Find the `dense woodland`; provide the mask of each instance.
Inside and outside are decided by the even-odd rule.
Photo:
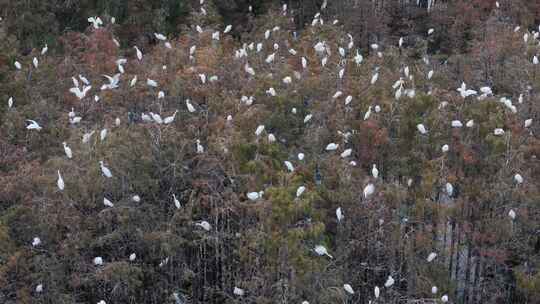
[[[528,0],[336,0],[332,1],[196,0],[122,0],[38,1],[0,0],[0,295],[0,303],[186,303],[540,303],[540,115],[540,2]]]

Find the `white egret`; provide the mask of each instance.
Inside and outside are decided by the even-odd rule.
[[[339,144],[334,143],[330,143],[326,146],[325,150],[328,151],[333,151],[337,150],[337,149],[339,146]]]
[[[431,290],[432,294],[437,294],[438,290],[437,286],[432,286]]]
[[[143,57],[142,51],[136,46],[134,46],[134,48],[136,51],[136,55],[139,61],[141,61]]]
[[[471,128],[474,126],[474,120],[469,120],[468,122],[467,120],[466,127]]]
[[[196,110],[195,108],[191,103],[189,99],[186,99],[186,106],[188,110],[190,113],[194,113]]]
[[[513,220],[515,220],[516,216],[516,212],[512,209],[508,212],[508,216]]]
[[[427,260],[427,262],[431,262],[437,257],[437,253],[433,252],[432,252],[428,255]]]
[[[174,122],[176,114],[177,114],[178,110],[176,110],[173,114],[173,115],[166,117],[163,119],[163,123],[165,124],[169,124],[173,122]]]
[[[233,294],[237,295],[238,296],[243,296],[245,293],[246,292],[242,289],[235,286],[233,290]]]
[[[346,292],[350,294],[354,294],[355,293],[351,285],[349,284],[344,284],[343,287]]]
[[[43,286],[42,284],[38,284],[35,289],[36,294],[37,293],[41,293],[43,290]]]
[[[395,281],[392,276],[388,276],[388,277],[386,281],[384,286],[387,288],[391,287],[395,282]]]
[[[205,221],[202,221],[198,223],[195,223],[196,226],[200,226],[201,227],[206,231],[210,231],[211,229],[211,224],[209,222]]]
[[[147,80],[146,84],[151,87],[157,87],[158,85],[158,83],[154,80],[147,78]]]
[[[524,128],[529,128],[532,124],[533,120],[532,118],[530,119],[526,119],[524,123]]]
[[[100,140],[103,141],[104,141],[106,137],[108,132],[107,129],[102,129],[100,132]]]
[[[303,160],[305,156],[304,153],[298,153],[297,157],[299,160]]]
[[[332,255],[329,254],[325,246],[321,245],[317,245],[316,247],[315,245],[314,251],[320,256],[326,255],[327,256],[331,258],[333,258]]]
[[[158,33],[154,33],[155,38],[159,40],[163,41],[167,40],[166,36],[165,36],[162,34]]]
[[[374,291],[375,298],[378,299],[380,295],[380,290],[378,286],[375,286]]]
[[[64,181],[59,170],[57,170],[58,177],[57,182],[58,189],[61,191],[63,191],[65,187]]]
[[[451,126],[454,128],[460,128],[464,125],[460,122],[462,121],[457,120],[454,120],[451,122]]]
[[[422,134],[424,135],[427,134],[427,131],[424,125],[422,124],[418,124],[417,126],[417,130]]]
[[[364,197],[365,198],[367,199],[368,198],[373,194],[375,190],[375,186],[373,184],[369,183],[369,184],[365,186],[363,191]]]
[[[136,257],[136,254],[135,253],[131,253],[129,257],[129,261],[135,261]]]
[[[26,126],[26,129],[31,130],[35,130],[40,131],[42,128],[36,121],[27,119],[26,121],[30,122],[30,124]]]
[[[445,144],[446,145],[443,145],[441,149],[443,153],[445,153],[449,151],[449,145]]]
[[[138,202],[137,203],[141,201],[141,199],[139,195],[133,195],[132,197],[132,201],[134,202]]]
[[[82,142],[84,143],[88,143],[90,140],[92,136],[95,132],[94,130],[88,133],[83,134]]]
[[[114,207],[114,205],[110,200],[105,197],[104,196],[103,202],[105,206],[110,207]]]
[[[225,34],[231,31],[232,29],[232,25],[227,25],[224,30],[223,33]]]
[[[341,155],[341,158],[345,158],[349,157],[352,153],[352,149],[350,148],[345,150],[341,153],[340,157]]]
[[[66,142],[61,143],[63,144],[64,151],[67,157],[70,159],[72,158],[72,151],[70,147],[68,146]]]
[[[15,60],[14,65],[17,70],[21,70],[22,68],[22,66],[20,62],[16,61]]]
[[[523,178],[520,174],[515,174],[514,176],[514,180],[515,180],[517,184],[519,184],[523,183],[524,179]]]
[[[447,295],[444,295],[441,297],[441,301],[444,303],[448,302],[449,298]]]
[[[181,205],[178,199],[177,199],[175,194],[173,194],[173,198],[174,204],[177,209],[180,209],[181,207]]]
[[[94,265],[99,266],[99,265],[103,265],[103,261],[102,257],[98,257],[100,256],[96,257],[93,260]]]
[[[32,61],[34,68],[35,68],[37,69],[39,65],[39,62],[37,58],[35,56]]]
[[[305,186],[300,186],[299,188],[298,186],[296,193],[296,197],[300,197],[304,192],[306,190]]]
[[[429,35],[433,34],[435,30],[432,28],[431,27],[428,31],[428,35]]]
[[[249,200],[254,201],[255,201],[260,198],[259,192],[250,192],[245,195],[247,196]]]
[[[34,237],[32,241],[32,246],[35,247],[39,246],[41,243],[41,239],[38,237]]]
[[[371,172],[372,172],[372,176],[376,179],[377,179],[379,175],[379,171],[376,166],[376,164],[373,164]]]
[[[256,130],[255,133],[256,136],[260,136],[265,129],[265,126],[263,125],[259,125]]]
[[[494,135],[499,136],[503,135],[506,132],[501,128],[497,128],[495,129],[494,130]]]
[[[284,161],[284,163],[287,168],[289,172],[293,172],[294,170],[294,168],[291,162],[289,161]]]
[[[344,215],[341,207],[338,207],[336,210],[336,217],[338,222],[340,222],[344,219]]]
[[[100,166],[103,176],[108,177],[106,178],[111,178],[112,176],[112,174],[110,170],[105,166],[103,161],[99,161]]]
[[[451,183],[447,182],[445,185],[445,189],[447,194],[449,195],[447,196],[452,196],[453,192],[453,185]]]

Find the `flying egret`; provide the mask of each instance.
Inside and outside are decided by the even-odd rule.
[[[350,294],[354,294],[355,293],[351,285],[349,284],[344,284],[343,287],[346,292]]]
[[[63,191],[65,186],[64,181],[59,170],[57,170],[58,175],[57,184],[58,187],[60,191]]]
[[[325,246],[321,245],[317,245],[316,247],[315,245],[314,251],[320,256],[326,255],[327,256],[331,258],[333,258],[328,252]]]
[[[112,176],[112,174],[110,170],[105,166],[103,161],[99,161],[100,166],[103,176],[108,177],[106,178],[111,178]]]

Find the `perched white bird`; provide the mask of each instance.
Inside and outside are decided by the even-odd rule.
[[[176,113],[177,115],[178,110],[177,110],[172,114],[174,115],[169,116],[164,118],[163,121],[164,124],[168,124],[172,123],[175,119]]]
[[[339,146],[339,144],[334,143],[330,143],[326,146],[325,150],[328,151],[333,151],[337,150],[337,149]]]
[[[427,260],[427,262],[431,262],[437,257],[437,253],[433,252],[432,252],[428,255]]]
[[[284,84],[288,84],[292,83],[292,78],[289,76],[286,77],[282,79],[284,80],[282,80]]]
[[[34,237],[32,241],[32,246],[35,247],[39,246],[41,243],[41,239],[38,237]]]
[[[368,198],[373,194],[375,190],[375,186],[371,183],[365,186],[363,191],[364,197],[365,198],[367,199]]]
[[[250,192],[245,195],[247,196],[249,200],[254,201],[255,201],[260,198],[259,192]]]
[[[284,163],[287,168],[289,172],[293,172],[294,170],[294,168],[291,162],[289,161],[284,161]]]
[[[441,297],[441,301],[444,303],[448,302],[449,298],[447,295],[444,295]]]
[[[57,172],[58,174],[57,185],[60,191],[63,191],[65,186],[64,181],[61,175],[59,169]]]
[[[532,125],[533,119],[526,119],[524,123],[524,128],[528,128]]]
[[[344,284],[343,287],[346,292],[350,294],[354,294],[355,293],[351,285],[349,284]]]
[[[338,207],[336,210],[336,217],[338,222],[340,222],[344,219],[344,215],[342,210],[341,207]]]
[[[147,82],[146,82],[148,86],[153,87],[157,87],[158,85],[158,83],[154,80],[147,78]]]
[[[265,129],[265,126],[263,125],[259,125],[256,130],[255,133],[256,136],[260,136]]]
[[[429,80],[433,77],[434,73],[434,71],[432,70],[430,70],[427,75],[427,79]]]
[[[306,123],[310,121],[312,117],[312,114],[307,114],[304,119],[304,123]]]
[[[119,87],[119,83],[121,74],[115,74],[114,76],[102,75],[110,82],[107,84],[102,85],[101,90],[105,90],[114,89]]]
[[[82,142],[84,143],[88,143],[90,140],[92,136],[95,132],[96,131],[91,131],[91,132],[83,134]]]
[[[39,62],[37,58],[35,56],[32,61],[34,68],[35,68],[37,69],[39,65]]]
[[[106,137],[108,132],[107,129],[102,129],[100,132],[100,140],[103,141],[104,141]]]
[[[341,153],[340,157],[341,155],[341,158],[345,158],[349,157],[352,153],[352,149],[350,148],[345,150]]]
[[[371,172],[372,172],[372,176],[376,179],[377,179],[379,175],[379,171],[376,166],[376,164],[373,164]]]
[[[445,185],[445,189],[448,195],[448,196],[452,196],[453,192],[453,186],[452,184],[447,182]]]
[[[384,286],[387,288],[391,287],[395,282],[395,281],[392,276],[388,276],[387,281],[386,281]]]
[[[297,157],[299,160],[303,160],[305,156],[304,153],[298,153]]]
[[[180,209],[181,207],[181,205],[178,199],[177,199],[175,194],[173,194],[173,198],[174,204],[177,209]]]
[[[517,184],[519,184],[523,183],[524,179],[523,178],[520,174],[515,174],[514,176],[514,180],[515,180]]]
[[[196,110],[195,108],[191,103],[189,99],[186,99],[186,106],[188,110],[190,113],[194,113]]]
[[[103,202],[105,206],[110,207],[114,207],[114,204],[108,199],[104,197]]]
[[[93,260],[94,265],[99,266],[99,265],[103,265],[103,261],[102,257],[98,257],[100,256],[96,257]]]
[[[378,79],[379,75],[379,73],[375,73],[372,77],[370,82],[372,85],[375,84]]]
[[[139,61],[141,61],[143,57],[142,51],[136,46],[134,46],[134,48],[136,51],[136,55]]]
[[[232,25],[227,25],[224,30],[223,32],[224,34],[230,32],[232,29]]]
[[[351,103],[353,98],[351,95],[348,95],[345,99],[345,105],[347,105]]]
[[[156,38],[157,39],[163,41],[167,40],[166,36],[165,36],[162,34],[158,33],[154,33],[154,35]]]
[[[15,60],[14,65],[17,70],[21,70],[22,66],[20,62],[16,61]]]
[[[539,64],[539,60],[537,56],[534,56],[532,61],[534,65],[538,65]]]
[[[275,58],[275,53],[270,54],[266,59],[265,62],[269,64],[273,62]]]
[[[243,296],[245,294],[244,290],[235,286],[233,290],[233,294],[234,294],[238,296]]]
[[[95,17],[90,17],[86,20],[90,23],[92,23],[93,27],[96,29],[98,29],[103,23],[99,16],[98,18],[97,16]]]
[[[501,128],[497,128],[495,129],[494,130],[494,135],[499,136],[503,135],[506,132]]]
[[[31,130],[35,130],[40,131],[42,128],[37,122],[33,120],[27,120],[29,119],[25,120],[31,123],[25,127],[27,128],[25,129]]]
[[[135,261],[136,257],[136,254],[135,253],[131,253],[129,257],[129,261]]]
[[[432,28],[431,27],[428,31],[428,35],[434,34],[433,33],[435,30]]]
[[[68,147],[66,142],[61,143],[63,144],[64,151],[67,157],[70,159],[72,158],[72,151],[70,147],[69,146]]]
[[[299,188],[298,186],[296,193],[296,197],[300,197],[304,192],[306,190],[305,186],[300,186]]]
[[[204,74],[198,74],[199,77],[201,82],[203,83],[201,84],[205,84],[206,82],[206,75]]]
[[[141,201],[141,199],[139,195],[136,195],[132,196],[132,201],[137,202],[137,203]]]
[[[97,303],[98,304],[108,304],[103,300],[102,300]]]
[[[374,291],[375,298],[378,299],[380,295],[380,290],[378,286],[375,286]]]
[[[272,87],[270,87],[266,92],[266,94],[274,97],[276,96],[276,92],[274,88]]]
[[[327,256],[331,258],[333,258],[328,252],[325,246],[321,245],[317,245],[316,247],[315,245],[314,251],[320,256],[326,255]]]
[[[112,174],[110,170],[105,166],[103,161],[99,161],[100,166],[103,176],[108,177],[106,178],[111,178],[112,176]]]
[[[200,226],[201,227],[206,231],[210,231],[211,229],[211,224],[209,222],[205,221],[201,221],[201,222],[195,224],[196,226]]]
[[[331,98],[336,99],[342,96],[343,94],[343,92],[341,91],[337,91],[333,96],[333,97]]]
[[[433,286],[431,289],[432,294],[437,294],[438,290],[437,286]]]
[[[402,37],[400,37],[398,43],[398,47],[401,48],[403,46],[404,38]]]
[[[460,128],[464,125],[460,122],[462,121],[457,120],[454,120],[451,122],[451,126],[454,128]]]
[[[449,145],[445,144],[446,145],[443,145],[441,149],[443,153],[445,153],[449,151]]]
[[[474,126],[474,120],[469,120],[468,122],[467,120],[466,127],[471,128]]]
[[[513,221],[516,217],[516,212],[512,209],[508,212],[508,215]]]
[[[417,130],[422,134],[424,135],[427,134],[427,131],[424,125],[422,124],[418,124],[417,126]]]
[[[477,93],[477,91],[469,89],[467,89],[466,83],[462,82],[461,87],[456,90],[461,93],[462,98],[466,98],[470,96],[478,94]]]
[[[42,284],[38,284],[35,289],[36,294],[37,293],[41,293],[43,290],[43,286]]]

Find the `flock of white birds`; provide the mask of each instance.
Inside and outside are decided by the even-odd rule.
[[[80,100],[87,98],[91,91],[95,93],[94,98],[96,102],[100,100],[99,91],[119,89],[128,60],[120,57],[116,62],[118,73],[112,76],[103,75],[107,81],[101,85],[100,90],[94,90],[90,80],[80,74],[72,77],[73,87],[68,91]],[[269,43],[271,34],[281,30],[278,26],[272,29],[266,30],[262,42],[245,44],[234,52],[235,60],[244,61],[243,68],[245,73],[255,77],[257,71],[249,64],[250,52],[258,53],[262,51],[265,43]],[[355,45],[352,35],[348,35],[349,41],[346,47],[336,46],[341,64],[337,70],[338,80],[346,76],[344,72],[350,62],[360,67],[364,59],[357,48],[354,56],[348,56]],[[393,85],[395,99],[399,100],[402,96],[414,97],[416,93],[414,87],[405,88],[408,80],[411,84],[414,77],[406,65],[401,71],[402,75]],[[463,82],[456,90],[463,99],[476,97],[478,101],[494,95],[490,87],[480,87],[478,91],[470,88]],[[174,122],[178,109],[171,116],[163,117],[156,113],[142,113],[141,118],[143,122],[166,126]],[[327,41],[319,41],[312,47],[321,59],[320,64],[324,67],[332,53],[332,47]],[[283,46],[276,40],[272,47],[274,51],[266,56],[265,63],[270,64],[281,59],[279,50]],[[151,88],[163,89],[158,92],[158,100],[165,97],[164,85],[147,77],[145,85]],[[303,69],[309,69],[309,61],[292,47],[288,52],[291,56],[297,56]],[[376,191],[375,182],[369,182],[363,188],[363,199],[369,199]],[[339,90],[332,96],[333,101],[344,97],[344,104],[349,106],[354,97]],[[452,120],[450,124],[451,128],[472,128],[476,123],[470,119],[464,124],[458,120]],[[113,178],[113,173],[103,160],[98,162],[103,178]],[[288,85],[295,81],[302,81],[302,74],[298,71],[294,71],[294,75],[283,78],[283,83]],[[508,97],[502,97],[498,100],[513,113],[517,113],[517,108]],[[31,119],[27,119],[28,124],[25,128],[31,131],[39,131],[46,127]],[[256,201],[264,197],[264,190],[257,190],[245,194],[249,200]],[[317,255],[333,258],[325,246],[317,245],[312,249]],[[170,49],[174,47],[164,34],[154,33],[155,38],[163,43],[165,47]],[[197,74],[201,84],[218,81],[219,77],[215,75],[208,77],[204,74]],[[379,105],[369,106],[363,120],[368,120],[372,114],[383,111]],[[70,124],[79,124],[82,119],[72,108],[68,114]],[[222,32],[216,31],[212,33],[212,40],[220,41],[220,35],[225,35],[233,29],[229,24]],[[64,191],[66,186],[61,172],[57,169],[57,186],[59,191]],[[104,24],[100,17],[91,17],[87,20],[97,30]],[[423,136],[429,136],[429,127],[421,123],[416,126],[418,132]],[[327,144],[325,150],[331,153],[339,150],[341,144],[332,142]],[[67,142],[62,142],[66,158],[71,159],[74,153]],[[211,224],[205,220],[194,224],[207,232],[212,230]],[[345,221],[344,210],[339,206],[335,211],[338,222]],[[324,23],[320,13],[314,16],[311,26],[315,27]],[[377,44],[373,44],[369,46],[374,52],[375,56],[382,58],[384,55]],[[254,96],[242,96],[240,102],[249,106],[254,102]],[[188,98],[185,102],[188,113],[196,113],[197,109]],[[259,139],[265,132],[265,125],[259,125],[253,133]],[[377,67],[371,76],[370,85],[375,85],[379,78],[379,71]],[[352,149],[348,148],[339,153],[341,158],[346,159],[352,155]],[[532,37],[539,38],[538,31],[531,34],[525,33],[523,38],[526,44]],[[82,142],[88,143],[96,131],[94,130],[83,135]],[[140,61],[144,60],[144,54],[137,46],[133,46],[136,52],[136,58]],[[284,162],[285,167],[290,173],[295,170],[293,160]],[[395,282],[392,276],[388,276],[383,288],[391,288]],[[373,164],[371,174],[374,180],[380,177],[379,169]],[[245,296],[245,290],[235,286],[232,293],[237,296]],[[450,197],[454,190],[452,183],[446,183],[444,190]],[[183,208],[174,193],[170,201],[178,209]],[[378,300],[382,292],[380,287],[374,286],[374,301]],[[112,209],[115,203],[103,196],[103,205]],[[197,153],[204,153],[205,149],[197,139],[195,148]],[[349,294],[355,294],[354,288],[346,283],[342,288]],[[495,128],[492,133],[497,136],[503,136],[506,131],[502,128]],[[296,192],[296,197],[301,197],[306,190],[306,186],[299,186]],[[102,257],[93,258],[93,263],[98,267],[105,263]],[[523,176],[515,172],[514,182],[520,184],[524,182]],[[37,235],[32,241],[31,246],[37,247],[43,244]],[[99,132],[101,141],[105,141],[109,130],[103,129]],[[39,69],[39,58],[33,57],[31,68]],[[429,263],[436,259],[437,253],[431,252],[425,260]],[[266,92],[269,96],[275,96],[279,93],[271,86]],[[188,51],[191,58],[197,50],[197,45],[192,45]],[[137,85],[139,77],[135,76],[129,82],[130,87]],[[531,118],[524,121],[524,128],[530,128],[533,122]],[[44,291],[44,284],[36,285],[35,291],[39,293]],[[512,221],[516,219],[516,211],[510,210],[508,214]],[[425,76],[428,81],[434,76],[435,71],[430,70]],[[451,149],[447,143],[440,148],[444,154]],[[14,65],[17,70],[25,69],[20,62],[15,61]],[[304,119],[305,124],[309,123],[314,114],[307,114]],[[276,142],[276,135],[269,133],[268,142]],[[449,297],[443,293],[440,297],[441,302],[449,302]],[[134,252],[128,256],[128,261],[135,261],[137,256]],[[140,195],[133,195],[131,200],[138,203],[141,199]],[[200,0],[202,14],[206,14],[204,0]],[[11,96],[8,101],[8,108],[14,107],[14,100]],[[300,162],[307,156],[303,153],[298,153],[297,158]],[[45,57],[49,47],[45,45],[40,54]],[[398,40],[398,47],[403,49],[404,37]],[[195,27],[198,34],[205,32],[200,25]],[[435,296],[440,292],[434,285],[431,290]],[[534,65],[540,64],[535,55],[531,60]],[[522,94],[518,98],[519,105],[525,101]],[[121,120],[116,117],[114,124],[119,127]],[[284,16],[288,12],[285,4],[282,9]],[[434,34],[435,29],[429,29],[427,36]],[[232,123],[233,117],[228,114],[227,121]],[[349,161],[350,166],[356,166],[356,161]],[[169,262],[167,258],[162,261],[161,266]],[[103,299],[97,304],[107,304]],[[326,0],[321,9],[326,8]],[[425,57],[424,61],[428,64],[429,60]],[[292,113],[296,114],[296,109],[292,109]],[[337,19],[332,24],[338,24]],[[515,32],[521,31],[516,27]],[[309,304],[306,300],[302,304]],[[346,137],[351,134],[342,134]],[[110,22],[115,22],[113,17]],[[114,42],[119,45],[115,38]]]

